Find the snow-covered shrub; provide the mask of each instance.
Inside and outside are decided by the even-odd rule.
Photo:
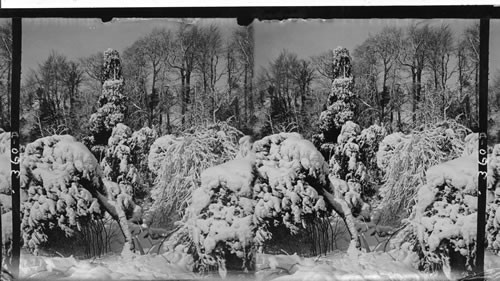
[[[408,235],[405,240],[412,246],[412,250],[419,254],[419,269],[427,271],[434,271],[442,269],[445,265],[453,267],[461,266],[470,271],[474,263],[476,248],[475,244],[477,228],[477,179],[478,175],[477,160],[477,155],[468,155],[443,163],[433,166],[427,170],[424,183],[419,186],[414,207],[411,216],[408,220],[409,224],[404,232]],[[461,262],[455,257],[460,254],[465,261],[465,265],[455,264]]]
[[[334,149],[332,157],[330,160],[331,176],[346,182],[338,188],[339,194],[347,201],[352,212],[355,217],[359,216],[364,220],[370,220],[370,205],[372,198],[375,194],[381,179],[380,171],[375,162],[375,155],[377,151],[379,143],[386,133],[385,129],[377,125],[373,125],[362,131],[358,125],[351,121],[347,121],[343,126]]]
[[[61,136],[57,135],[39,139],[27,145],[25,152],[21,160],[21,189],[27,193],[27,197],[21,204],[22,222],[21,226],[23,235],[24,245],[28,248],[36,252],[40,246],[49,241],[48,233],[59,230],[64,232],[67,236],[72,236],[76,231],[81,229],[89,220],[102,217],[103,211],[96,197],[96,193],[107,194],[101,183],[102,172],[97,161],[90,151],[81,143],[77,142],[72,136],[66,135]]]
[[[101,95],[98,101],[98,107],[97,112],[93,113],[89,119],[91,135],[85,139],[85,143],[92,151],[99,160],[104,152],[104,147],[107,143],[114,126],[123,121],[126,108],[125,102],[126,98],[123,92],[123,80],[121,72],[121,63],[119,53],[115,50],[109,49],[104,52],[104,61],[102,82],[103,82]]]
[[[355,93],[353,92],[354,84],[354,79],[351,73],[351,58],[347,49],[342,47],[339,47],[334,50],[334,65],[333,74],[335,79],[332,84],[331,91],[327,100],[326,110],[320,113],[319,122],[320,133],[312,137],[314,143],[328,160],[333,152],[333,145],[337,140],[337,138],[341,131],[342,126],[348,121],[353,119],[355,106],[354,101]]]
[[[10,195],[11,191],[11,166],[10,159],[11,161],[10,148],[10,133],[6,132],[2,132],[0,135],[0,194],[6,195]],[[1,204],[5,206],[3,199]],[[4,211],[6,209],[1,209]]]
[[[377,155],[377,163],[384,175],[384,182],[380,189],[380,193],[382,200],[379,205],[381,213],[381,222],[385,224],[398,224],[401,219],[410,215],[404,210],[411,210],[411,206],[414,204],[417,188],[424,184],[426,171],[430,167],[446,161],[460,157],[464,150],[464,139],[470,131],[461,125],[453,121],[447,121],[441,123],[429,125],[421,130],[415,131],[408,135],[403,135],[400,133],[396,133],[386,136],[380,145]]]
[[[193,191],[189,210],[187,223],[192,241],[194,246],[195,268],[201,271],[206,270],[213,265],[224,271],[226,264],[226,259],[233,255],[242,260],[241,269],[250,269],[254,266],[252,263],[254,231],[253,213],[256,202],[252,198],[251,184],[254,179],[253,161],[246,158],[229,161],[223,164],[206,169],[201,175],[201,186]]]
[[[220,122],[206,127],[196,127],[186,131],[177,136],[169,135],[163,136],[155,140],[150,149],[148,160],[149,167],[155,177],[155,184],[151,192],[151,196],[154,201],[150,211],[154,223],[163,226],[173,223],[174,218],[183,214],[194,188],[199,185],[201,171],[232,159],[236,156],[238,145],[238,140],[242,133],[233,127],[224,122]],[[159,221],[156,217],[160,217]]]
[[[298,133],[281,133],[265,137],[253,144],[252,152],[245,156],[205,170],[201,176],[201,185],[193,192],[186,223],[189,229],[195,249],[195,259],[199,268],[210,266],[224,266],[224,262],[229,255],[234,255],[243,260],[243,267],[248,268],[252,252],[256,248],[261,248],[273,237],[273,231],[282,225],[291,234],[296,234],[301,228],[305,228],[317,218],[329,218],[332,208],[332,199],[324,197],[331,188],[328,176],[328,165],[321,154],[310,141],[304,140]]]
[[[6,153],[10,153],[10,142],[11,144],[10,136],[10,132],[4,132],[0,127],[0,154]]]
[[[300,227],[304,227],[316,217],[329,216],[325,199],[322,194],[323,189],[330,190],[328,175],[328,165],[321,154],[311,142],[303,139],[299,134],[293,133],[286,134],[282,133],[266,137],[254,143],[254,148],[256,160],[255,164],[259,175],[253,187],[254,198],[258,201],[255,210],[255,219],[258,225],[256,232],[256,242],[261,245],[273,234],[267,229],[271,226],[281,224],[287,227],[292,234],[297,232]]]
[[[488,243],[488,248],[497,254],[500,252],[500,143],[494,146],[492,154],[489,155],[488,168],[488,201],[486,209],[487,217],[486,235]]]

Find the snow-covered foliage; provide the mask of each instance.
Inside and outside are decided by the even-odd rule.
[[[11,159],[10,150],[10,133],[6,132],[2,132],[0,135],[0,196],[10,195],[11,191],[11,168],[10,157]],[[6,206],[5,197],[1,197],[0,201],[3,206],[3,211],[6,211],[5,206]]]
[[[224,122],[220,122],[206,127],[197,127],[186,131],[178,136],[169,135],[163,136],[155,140],[150,149],[148,159],[149,168],[155,177],[155,184],[151,192],[151,196],[154,202],[150,211],[154,217],[158,217],[166,219],[171,219],[184,213],[185,208],[191,197],[191,193],[195,187],[199,185],[201,172],[206,169],[233,159],[236,155],[238,147],[238,140],[242,133],[233,127]],[[160,221],[156,223],[164,227],[171,222],[164,222]]]
[[[355,218],[359,215],[363,220],[370,220],[370,202],[380,182],[380,171],[374,162],[379,143],[386,134],[385,129],[377,125],[373,125],[362,131],[358,125],[351,121],[347,121],[343,126],[334,149],[332,157],[330,160],[331,174],[335,178],[346,182],[346,184],[341,184],[337,190],[343,198],[347,201]]]
[[[303,258],[296,255],[265,255],[259,256],[259,267],[256,273],[256,280],[289,281],[350,280],[435,280],[446,280],[444,276],[437,276],[433,277],[429,274],[420,272],[412,267],[413,261],[419,257],[413,253],[396,249],[386,252],[376,252],[364,253],[354,248],[350,248],[347,253],[336,253],[317,258]]]
[[[106,194],[101,182],[102,173],[97,161],[90,151],[81,143],[77,142],[71,135],[57,135],[39,139],[27,145],[25,152],[21,160],[21,189],[28,194],[21,206],[22,218],[22,230],[24,243],[26,247],[36,252],[41,245],[48,241],[48,232],[54,230],[60,230],[70,237],[75,231],[80,229],[88,220],[101,217],[103,212],[99,203],[92,193],[94,191]]]
[[[112,134],[108,141],[108,145],[106,149],[105,156],[101,163],[103,170],[104,179],[118,184],[119,188],[118,190],[109,189],[112,198],[117,198],[118,196],[127,197],[122,200],[129,202],[127,205],[132,205],[132,197],[134,193],[134,188],[138,183],[138,171],[134,164],[132,152],[129,142],[132,132],[129,127],[119,122],[113,129]]]
[[[205,170],[202,174],[200,187],[193,192],[189,215],[187,222],[196,250],[197,262],[199,266],[214,265],[223,266],[228,254],[233,254],[243,260],[243,266],[248,268],[253,246],[260,248],[267,241],[272,238],[271,228],[283,225],[292,233],[296,233],[300,228],[304,228],[317,217],[328,217],[331,209],[322,194],[324,190],[330,190],[328,175],[328,166],[321,154],[312,143],[303,139],[298,133],[279,133],[254,142],[252,151],[248,155]]]
[[[453,121],[448,121],[440,123],[428,125],[420,130],[416,130],[407,136],[400,133],[396,133],[386,136],[380,144],[379,150],[377,153],[377,163],[384,175],[383,184],[380,190],[382,200],[378,207],[380,207],[382,223],[387,224],[398,223],[403,218],[407,217],[408,213],[404,210],[411,210],[411,206],[414,204],[417,188],[424,184],[426,170],[430,167],[446,161],[460,157],[463,153],[464,149],[464,139],[470,131],[461,125]]]
[[[333,74],[335,79],[332,84],[331,91],[327,100],[327,107],[325,111],[321,112],[319,119],[319,123],[320,133],[313,136],[313,141],[318,148],[322,151],[323,155],[329,159],[332,153],[333,145],[337,140],[337,138],[341,131],[342,126],[348,121],[353,119],[355,105],[353,100],[355,96],[353,91],[354,85],[354,79],[351,73],[351,58],[347,49],[342,47],[339,47],[334,50],[334,65]]]
[[[87,146],[92,148],[92,152],[97,155],[102,154],[103,146],[106,145],[114,127],[119,123],[123,122],[126,109],[125,102],[126,98],[123,92],[123,80],[121,72],[121,63],[119,53],[115,50],[109,49],[104,52],[103,78],[102,92],[99,98],[97,112],[92,114],[89,121],[90,123],[90,130],[92,135],[86,139]]]
[[[117,256],[108,256],[92,260],[78,260],[72,257],[53,257],[33,256],[25,254],[21,255],[20,264],[20,278],[27,279],[55,280],[60,279],[85,280],[119,280],[123,279],[132,280],[194,280],[196,276],[192,271],[192,257],[185,252],[184,248],[180,247],[160,255],[137,255],[130,259]]]
[[[441,269],[445,266],[449,266],[450,258],[459,254],[465,258],[465,266],[467,270],[471,270],[475,259],[475,244],[477,228],[477,170],[477,155],[468,155],[440,164],[433,166],[427,170],[425,181],[418,189],[415,206],[409,220],[409,224],[403,233],[407,234],[405,248],[411,245],[411,249],[419,254],[419,269],[427,271],[435,271]],[[452,269],[458,265],[451,265]]]
[[[11,143],[10,136],[10,132],[7,132],[3,131],[0,127],[0,154],[9,153],[10,151],[10,141]]]
[[[487,215],[486,235],[488,242],[488,248],[497,254],[500,252],[500,143],[494,146],[492,154],[489,155],[488,168],[488,201],[486,209]]]

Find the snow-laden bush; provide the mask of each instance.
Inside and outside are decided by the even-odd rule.
[[[21,204],[22,220],[21,225],[24,243],[26,247],[36,252],[40,246],[49,240],[47,233],[56,230],[61,230],[68,236],[72,235],[91,219],[102,218],[103,210],[96,197],[96,193],[107,194],[101,183],[102,172],[96,159],[84,145],[76,141],[72,136],[65,135],[63,136],[52,136],[39,139],[32,143],[28,144],[21,160],[21,189],[27,193],[27,199]]]
[[[377,125],[373,125],[362,131],[358,125],[351,121],[347,121],[342,127],[342,130],[334,147],[332,158],[330,159],[331,175],[335,178],[346,182],[346,184],[340,184],[338,190],[340,195],[347,201],[355,218],[359,215],[364,220],[370,220],[370,205],[372,198],[375,194],[381,179],[380,171],[374,162],[379,143],[386,134],[385,129]]]
[[[386,136],[380,144],[379,150],[377,153],[377,162],[384,175],[383,184],[380,189],[380,193],[382,200],[379,205],[381,213],[381,222],[385,224],[398,224],[401,220],[409,215],[405,210],[410,210],[413,205],[418,187],[424,184],[426,170],[433,166],[446,161],[460,157],[463,153],[464,149],[464,139],[470,130],[453,121],[447,121],[441,123],[429,125],[422,129],[414,131],[408,135],[403,135],[400,133],[396,133]]]
[[[182,133],[178,136],[166,135],[155,140],[150,149],[148,160],[149,167],[155,177],[155,183],[150,195],[154,201],[149,213],[153,216],[153,224],[165,227],[182,215],[194,189],[199,184],[201,171],[235,158],[238,148],[238,140],[243,134],[233,127],[224,122],[220,122],[206,127],[196,127]]]
[[[486,209],[487,217],[486,235],[488,243],[488,248],[497,254],[500,253],[500,144],[496,144],[492,153],[489,157],[488,166],[488,201]]]
[[[11,166],[10,159],[11,161],[10,148],[10,133],[6,132],[2,132],[0,135],[0,195],[10,195],[11,191]],[[2,205],[5,206],[4,200],[2,200]],[[2,210],[5,211],[5,209]]]
[[[0,127],[0,154],[9,153],[10,153],[10,142],[11,144],[10,136],[10,132],[4,132]]]
[[[411,246],[413,251],[419,254],[419,269],[427,271],[441,270],[443,266],[464,267],[470,271],[474,263],[476,250],[477,214],[477,179],[478,175],[477,160],[477,155],[468,155],[443,163],[433,166],[426,171],[425,181],[418,189],[415,206],[411,215],[408,220],[409,224],[403,233],[407,234],[405,247]],[[459,265],[460,261],[455,257],[462,255],[466,263]]]
[[[232,255],[242,259],[244,269],[252,265],[253,250],[263,247],[273,236],[272,230],[282,225],[291,234],[297,233],[301,228],[305,228],[319,217],[326,218],[330,216],[333,206],[347,218],[348,214],[333,197],[328,176],[328,166],[321,154],[310,141],[304,140],[298,133],[281,133],[266,137],[255,142],[251,151],[248,155],[205,170],[201,176],[201,185],[193,192],[186,223],[192,238],[198,268],[213,266],[224,267],[225,259]]]

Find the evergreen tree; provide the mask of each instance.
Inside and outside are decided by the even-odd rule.
[[[342,126],[348,121],[353,119],[355,106],[353,101],[355,94],[353,93],[354,81],[351,71],[351,58],[347,49],[342,47],[337,47],[334,52],[332,67],[332,74],[334,78],[332,85],[330,94],[328,98],[325,110],[321,114],[319,120],[320,133],[313,136],[313,141],[318,148],[327,160],[330,159],[334,146],[341,131]]]
[[[86,145],[91,148],[91,150],[98,159],[101,159],[104,151],[104,147],[108,142],[108,140],[112,133],[114,127],[119,123],[123,122],[126,106],[125,104],[126,98],[123,93],[123,88],[124,84],[122,76],[122,70],[120,57],[118,51],[111,49],[104,51],[104,58],[102,80],[102,93],[98,101],[98,107],[97,112],[91,115],[90,120],[90,126],[91,136],[87,137],[85,141]]]

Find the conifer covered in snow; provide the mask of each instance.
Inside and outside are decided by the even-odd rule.
[[[124,114],[126,110],[124,90],[124,84],[122,74],[122,70],[120,57],[118,51],[111,49],[104,51],[104,58],[102,82],[102,92],[99,98],[97,112],[92,114],[90,118],[90,126],[91,136],[86,139],[86,145],[91,148],[93,153],[100,159],[104,149],[103,147],[107,144],[108,140],[112,133],[113,127],[124,121]]]
[[[330,93],[327,100],[326,109],[320,114],[319,123],[320,133],[313,136],[313,141],[327,159],[328,160],[333,152],[333,146],[337,140],[337,138],[341,131],[342,126],[348,121],[353,119],[355,106],[354,101],[355,94],[353,93],[354,81],[351,71],[351,58],[347,49],[342,47],[339,47],[334,50],[334,65],[333,74],[335,79],[332,84]]]
[[[139,181],[138,178],[139,176],[138,171],[134,164],[133,153],[129,143],[132,133],[131,129],[127,126],[119,122],[113,129],[111,137],[109,138],[108,145],[105,152],[105,156],[102,161],[101,165],[103,169],[103,176],[109,183],[105,185],[108,187],[108,196],[114,200],[119,200],[124,208],[125,212],[131,215],[135,206],[133,198],[134,190],[137,186]]]
[[[345,182],[342,187],[338,189],[349,205],[352,211],[354,216],[360,215],[363,220],[370,220],[370,202],[376,191],[380,182],[380,171],[374,162],[374,157],[377,152],[379,143],[386,134],[385,129],[377,125],[373,125],[362,131],[358,125],[351,121],[347,121],[343,126],[335,147],[330,163],[332,177]]]
[[[133,133],[129,127],[119,122],[114,128],[105,152],[105,156],[101,163],[104,178],[107,182],[108,194],[112,200],[120,200],[123,204],[127,219],[131,217],[136,207],[135,202],[142,201],[148,194],[149,190],[148,181],[147,160],[145,151],[149,150],[150,145],[156,137],[156,131],[147,127]]]

